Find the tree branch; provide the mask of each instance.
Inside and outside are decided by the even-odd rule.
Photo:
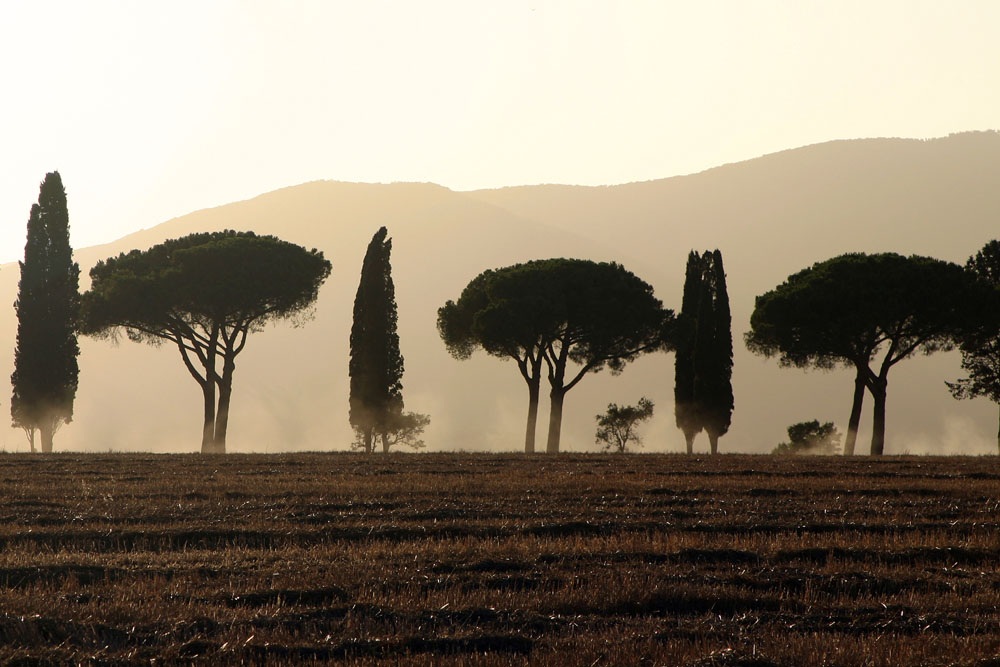
[[[206,373],[204,377],[199,373],[189,358],[188,352],[184,345],[178,343],[178,347],[185,365],[191,375],[195,378],[199,385],[203,387],[209,382],[207,368],[206,369]]]

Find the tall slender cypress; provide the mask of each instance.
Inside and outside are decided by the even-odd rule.
[[[694,437],[704,429],[708,435],[712,453],[717,453],[719,437],[728,431],[734,404],[731,380],[733,357],[731,329],[731,316],[721,252],[716,250],[699,255],[692,250],[688,258],[675,362],[675,415],[677,427],[684,433],[688,453],[692,453]]]
[[[393,416],[401,414],[403,407],[402,390],[403,358],[399,350],[399,339],[397,331],[397,311],[390,265],[391,239],[387,239],[387,229],[383,226],[374,235],[366,251],[354,307],[354,316],[350,339],[350,409],[349,418],[366,452],[373,452],[377,439],[381,437],[384,451],[388,451],[389,443],[385,437]]]
[[[699,304],[702,290],[702,277],[701,258],[696,252],[690,251],[687,262],[681,312],[678,321],[678,333],[676,339],[675,372],[675,388],[674,392],[676,425],[684,435],[688,454],[693,453],[693,440],[702,427],[694,397],[695,383],[694,351]]]
[[[78,343],[76,333],[79,305],[79,266],[73,262],[69,236],[68,212],[65,192],[59,172],[48,173],[40,187],[38,203],[32,206],[28,222],[24,261],[20,262],[21,279],[15,308],[18,319],[18,325],[12,385],[11,416],[14,425],[25,430],[33,452],[35,432],[39,432],[42,452],[52,452],[54,434],[62,424],[71,421],[78,380]]]
[[[713,332],[710,393],[704,398],[705,406],[705,429],[709,439],[712,453],[718,453],[718,438],[728,432],[734,407],[734,398],[731,380],[733,364],[733,350],[731,328],[731,316],[725,274],[721,252],[716,250],[711,254],[712,290],[712,326]]]

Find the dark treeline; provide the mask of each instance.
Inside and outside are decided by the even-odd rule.
[[[236,360],[252,334],[276,319],[306,320],[332,267],[321,252],[250,232],[197,233],[99,261],[90,271],[91,290],[78,294],[79,267],[72,261],[65,189],[57,171],[41,183],[38,203],[31,208],[17,301],[18,326],[11,410],[13,424],[26,432],[32,452],[39,432],[42,452],[51,452],[54,432],[72,418],[77,382],[78,334],[175,346],[203,396],[202,453],[225,453]],[[675,352],[675,420],[692,454],[697,433],[706,432],[712,454],[731,425],[734,408],[731,316],[722,253],[718,250],[689,253],[679,316],[663,305],[650,285],[617,263],[562,258],[538,260],[484,271],[438,310],[437,332],[454,358],[467,359],[478,349],[498,358],[513,360],[528,389],[524,451],[536,452],[536,430],[543,378],[548,388],[549,413],[545,452],[558,453],[566,395],[588,375],[607,369],[617,375],[639,356],[658,351]],[[929,257],[852,253],[814,264],[757,298],[745,340],[749,350],[797,368],[849,367],[856,374],[842,453],[854,454],[865,395],[873,397],[872,455],[884,453],[886,401],[890,368],[915,354],[960,348],[966,377],[947,384],[956,398],[987,397],[1000,405],[1000,242],[991,241],[963,267]],[[350,342],[350,422],[355,434],[354,448],[369,453],[399,445],[420,448],[429,415],[404,411],[401,355],[388,229],[377,230],[365,254],[355,301]],[[643,397],[637,406],[610,404],[607,414],[598,415],[597,441],[618,452],[641,441],[634,427],[652,415],[653,404]],[[833,451],[834,425],[804,422],[789,429],[790,443],[777,451],[810,451],[806,443],[822,440],[822,451]]]

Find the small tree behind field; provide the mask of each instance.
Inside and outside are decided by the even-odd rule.
[[[595,416],[598,426],[595,438],[597,443],[602,443],[605,450],[624,453],[631,442],[640,447],[642,440],[637,430],[639,424],[648,420],[653,416],[654,404],[648,399],[643,396],[635,406],[631,405],[619,406],[613,403],[609,404],[606,413]]]
[[[388,417],[381,435],[384,452],[388,452],[391,447],[397,445],[404,445],[415,450],[425,448],[425,443],[421,437],[426,426],[430,424],[431,419],[429,415],[412,412],[393,412]],[[367,442],[365,432],[356,428],[354,441],[351,445],[352,449],[370,453],[370,448]]]
[[[821,425],[816,419],[808,422],[801,422],[788,427],[789,442],[780,443],[771,454],[792,455],[835,455],[840,453],[840,441],[841,435],[832,422],[828,422]]]

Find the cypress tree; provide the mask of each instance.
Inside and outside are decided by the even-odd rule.
[[[733,350],[731,332],[731,316],[721,253],[717,250],[699,255],[692,251],[688,258],[675,365],[675,415],[677,426],[684,434],[688,453],[692,453],[694,436],[703,429],[708,435],[712,453],[718,453],[718,437],[728,432],[734,403],[731,382]]]
[[[712,278],[709,264],[707,252],[701,259],[702,274],[700,281],[701,286],[696,314],[693,356],[694,378],[694,403],[696,404],[697,424],[700,429],[705,429],[709,420],[709,412],[711,408],[711,398],[714,392],[716,369]]]
[[[403,358],[399,350],[399,340],[397,332],[397,311],[390,265],[391,239],[387,239],[387,229],[383,226],[374,235],[366,252],[354,306],[353,323],[350,338],[350,405],[349,420],[367,453],[372,453],[377,439],[381,437],[384,451],[388,452],[389,444],[386,435],[395,417],[402,413],[403,406],[402,391]]]
[[[18,325],[12,385],[11,416],[14,425],[24,430],[34,451],[35,431],[39,432],[42,452],[51,452],[54,434],[62,424],[71,421],[78,380],[78,344],[76,334],[79,305],[78,281],[80,268],[72,260],[65,190],[58,172],[48,173],[40,187],[38,203],[32,206],[28,222],[24,261],[20,262],[21,279],[15,308],[18,319]]]
[[[677,427],[683,432],[688,454],[693,453],[693,439],[702,429],[694,397],[695,381],[694,357],[696,329],[702,289],[702,276],[701,259],[696,252],[690,251],[687,262],[681,312],[678,321],[678,331],[676,341],[675,370],[675,419]]]
[[[733,350],[731,328],[731,316],[724,268],[720,250],[715,250],[711,256],[710,269],[712,273],[712,332],[711,377],[710,388],[704,399],[705,407],[705,429],[710,441],[711,453],[718,453],[718,438],[728,432],[734,407],[734,399],[731,380],[733,363]]]

